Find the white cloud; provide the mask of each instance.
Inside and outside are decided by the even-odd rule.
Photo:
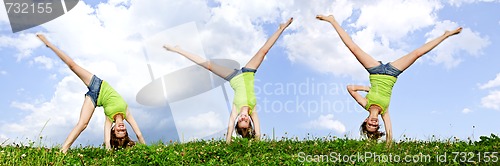
[[[485,89],[492,88],[500,86],[500,74],[499,72],[496,76],[496,78],[487,82],[487,83],[480,85],[479,86],[480,89]]]
[[[22,33],[18,35],[13,35],[14,37],[3,35],[0,36],[0,48],[3,47],[8,47],[15,48],[18,52],[18,53],[14,55],[16,56],[18,62],[19,61],[28,58],[32,56],[33,49],[34,49],[42,45],[42,43],[37,39],[35,34],[31,33]]]
[[[86,88],[76,76],[69,76],[64,78],[56,87],[54,95],[51,100],[45,101],[17,102],[19,101],[11,102],[11,107],[28,112],[28,114],[16,122],[0,125],[1,132],[11,138],[20,137],[26,137],[32,141],[36,141],[39,137],[39,133],[46,138],[52,141],[53,144],[61,144],[64,139],[74,126],[78,120],[84,97],[82,93]],[[94,114],[84,134],[81,135],[82,138],[77,140],[76,143],[88,143],[89,139],[92,142],[102,141],[103,138],[95,135],[102,135],[102,124],[104,124],[104,114]],[[102,109],[96,109],[96,112],[102,111]]]
[[[308,122],[304,124],[304,127],[310,129],[320,129],[333,130],[340,133],[344,133],[346,131],[345,127],[342,122],[332,119],[334,118],[333,114],[329,114],[327,115],[320,115],[319,118]]]
[[[7,12],[0,12],[0,24],[4,23],[8,24],[9,21],[8,18]],[[5,4],[3,3],[0,4],[0,9],[5,9]]]
[[[491,91],[487,96],[482,98],[481,101],[482,106],[486,108],[497,110],[500,110],[500,91],[498,90],[494,90],[496,91]]]
[[[265,33],[261,25],[262,22],[272,22],[279,17],[277,8],[279,4],[278,1],[271,1],[259,0],[257,1],[222,1],[220,6],[211,9],[212,16],[206,23],[204,27],[200,31],[205,52],[208,57],[228,58],[238,61],[243,67],[258,50],[264,44],[268,37]]]
[[[13,101],[15,102],[13,102],[9,105],[14,108],[16,108],[22,110],[35,110],[35,109],[34,105],[28,103],[24,103]]]
[[[339,23],[345,21],[352,13],[354,3],[343,1],[335,3],[328,1],[319,1],[315,3],[299,3],[287,6],[289,13],[284,11],[283,15],[287,14],[295,18],[289,29],[295,32],[285,33],[282,44],[286,49],[289,59],[294,63],[305,64],[316,71],[341,75],[351,74],[362,75],[366,73],[355,59],[343,45],[331,26],[324,22],[317,21],[314,17],[318,14],[334,14]]]
[[[262,22],[269,22],[269,21],[273,22],[275,20],[272,18],[277,18],[280,13],[279,7],[284,3],[291,3],[286,1],[272,0],[265,0],[245,1],[239,0],[241,1],[231,1],[217,0],[218,3],[220,3],[220,7],[218,7],[218,10],[224,10],[224,17],[232,17],[234,21],[239,21],[237,17],[248,17],[249,21]],[[230,16],[230,14],[236,14],[232,12],[237,12],[243,14],[234,15]]]
[[[371,29],[375,36],[381,37],[382,42],[387,41],[397,41],[409,33],[414,31],[434,24],[437,16],[436,11],[442,8],[442,5],[436,1],[413,1],[391,0],[382,0],[372,5],[364,5],[360,8],[361,12],[359,18],[355,23],[355,27]]]
[[[4,70],[1,70],[0,73],[0,75],[6,75],[8,72]]]
[[[474,111],[468,108],[464,108],[462,111],[463,114],[467,114],[472,112]]]
[[[488,37],[483,37],[477,32],[472,31],[470,28],[463,28],[460,34],[452,36],[447,39],[437,46],[431,53],[430,57],[434,63],[439,64],[443,64],[449,69],[455,67],[461,63],[463,59],[461,52],[466,52],[470,55],[477,56],[482,54],[482,50],[490,44]],[[459,27],[457,23],[446,20],[444,21],[436,22],[434,29],[426,34],[428,42],[444,34],[445,31],[449,30],[453,30]]]
[[[442,112],[434,110],[429,113],[434,114],[439,114],[437,115],[442,114]]]
[[[217,113],[212,111],[209,112],[203,113],[195,116],[189,117],[181,121],[177,122],[177,128],[182,128],[184,133],[188,134],[193,138],[185,138],[189,140],[196,138],[200,138],[196,136],[207,136],[219,131],[221,128],[225,128],[222,122],[226,120],[226,119],[223,120],[221,116]]]
[[[52,66],[53,68],[55,62],[54,61],[54,60],[45,56],[38,56],[33,59],[34,64],[35,63],[40,64],[42,65],[44,69],[52,69]]]
[[[450,5],[459,7],[463,4],[472,3],[487,2],[500,2],[500,0],[449,0],[447,1]]]

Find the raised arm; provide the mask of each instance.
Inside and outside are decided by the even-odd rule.
[[[260,140],[261,133],[260,128],[260,123],[259,118],[257,112],[258,111],[253,110],[251,115],[250,116],[252,120],[254,125],[255,135],[255,139]]]
[[[109,150],[110,148],[111,150],[110,138],[111,140],[111,134],[110,136],[111,131],[112,123],[109,119],[110,118],[105,118],[104,133],[104,138],[105,148]]]
[[[365,52],[355,43],[353,41],[346,31],[345,31],[335,19],[332,15],[326,16],[321,15],[317,15],[316,18],[319,20],[325,21],[330,23],[334,28],[340,37],[343,42],[348,48],[355,56],[360,63],[365,67],[363,68],[369,68],[374,67],[379,65],[379,62],[375,60],[375,59]]]
[[[389,110],[387,110],[382,116],[382,120],[383,120],[386,133],[386,142],[388,147],[390,147],[392,144],[392,126],[390,117],[389,112]]]
[[[367,103],[367,99],[359,94],[358,91],[362,91],[369,92],[370,88],[371,87],[366,86],[356,85],[349,85],[348,84],[347,89],[349,93],[356,101],[359,104],[363,107],[365,107]]]
[[[139,128],[139,127],[136,122],[134,118],[128,109],[127,107],[127,110],[126,121],[129,123],[137,137],[139,143],[145,144],[145,141],[142,135],[142,133]]]
[[[235,126],[235,122],[238,114],[236,110],[236,107],[233,105],[231,113],[229,118],[227,134],[226,135],[226,143],[231,143],[232,138],[232,134],[234,130]]]

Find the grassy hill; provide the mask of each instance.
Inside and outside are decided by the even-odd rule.
[[[210,165],[226,165],[230,164],[251,165],[326,165],[338,164],[345,165],[382,165],[403,163],[421,165],[434,165],[438,163],[448,165],[462,165],[466,164],[475,165],[500,165],[500,138],[493,134],[489,137],[484,136],[478,141],[468,141],[452,139],[444,140],[431,140],[427,141],[415,140],[408,138],[394,143],[391,148],[386,148],[386,144],[363,140],[355,140],[344,138],[329,137],[310,140],[299,140],[295,138],[285,138],[279,141],[266,140],[260,141],[241,139],[236,139],[232,144],[228,145],[223,140],[199,141],[187,143],[158,143],[151,145],[139,145],[132,148],[113,151],[107,151],[99,147],[80,147],[70,149],[66,155],[58,152],[59,148],[47,148],[30,145],[9,145],[0,147],[0,165],[175,165],[191,165],[195,164]]]

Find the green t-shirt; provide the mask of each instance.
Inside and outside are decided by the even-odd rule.
[[[397,80],[397,78],[393,76],[387,75],[373,74],[369,76],[370,80],[371,87],[370,90],[366,96],[368,102],[367,103],[365,107],[367,111],[371,105],[376,105],[382,108],[382,112],[379,114],[384,114],[387,109],[388,109],[392,92],[393,87]]]
[[[101,106],[104,108],[104,112],[107,117],[113,122],[114,122],[114,118],[113,118],[116,114],[120,113],[122,114],[124,119],[126,119],[126,116],[127,104],[121,96],[105,81],[102,81],[102,82],[97,102],[97,106]]]
[[[255,73],[251,72],[245,72],[243,73],[238,75],[234,77],[230,80],[230,84],[234,91],[234,96],[233,103],[236,107],[238,109],[238,113],[240,112],[242,107],[246,106],[250,107],[249,114],[253,111],[256,104],[256,98],[254,88],[254,81]]]

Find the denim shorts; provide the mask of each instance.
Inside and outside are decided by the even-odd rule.
[[[239,69],[234,69],[234,72],[229,75],[223,79],[225,79],[225,80],[229,81],[236,76],[243,73],[247,72],[251,72],[256,73],[257,70],[256,69],[252,69],[244,67],[242,67],[242,68],[238,70]]]
[[[381,64],[375,67],[369,68],[366,70],[370,73],[368,74],[377,74],[388,75],[392,76],[397,77],[402,73],[402,71],[396,68],[389,63],[384,64],[380,61],[379,61],[380,63]]]
[[[93,76],[90,83],[88,87],[89,90],[85,95],[90,97],[94,105],[94,109],[97,105],[97,104],[99,93],[101,88],[102,80],[96,76],[94,74]]]

